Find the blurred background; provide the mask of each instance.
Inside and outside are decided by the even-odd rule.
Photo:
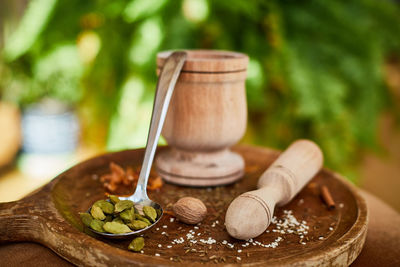
[[[310,138],[321,146],[325,154],[326,166],[345,175],[352,182],[376,195],[400,211],[400,2],[392,0],[314,1],[250,1],[238,0],[222,1],[200,0],[1,0],[0,8],[0,202],[18,199],[46,183],[58,173],[80,161],[106,151],[143,147],[146,140],[156,82],[156,53],[161,50],[202,48],[240,51],[249,55],[247,90],[249,117],[248,128],[242,143],[273,147],[283,149],[296,138]]]

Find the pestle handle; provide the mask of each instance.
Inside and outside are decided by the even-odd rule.
[[[257,186],[258,188],[269,187],[274,187],[283,192],[277,204],[281,206],[287,203],[309,182],[312,177],[314,177],[321,168],[323,164],[323,155],[319,147],[314,142],[307,140],[297,140],[290,145],[271,165],[262,175],[259,180]]]
[[[238,239],[247,239],[256,237],[265,231],[269,225],[273,215],[275,205],[283,205],[289,202],[321,168],[323,163],[323,155],[319,147],[314,143],[308,140],[298,140],[291,144],[271,165],[262,175],[258,182],[258,189],[253,191],[247,192],[234,199],[228,208],[225,219],[225,225],[229,234]]]

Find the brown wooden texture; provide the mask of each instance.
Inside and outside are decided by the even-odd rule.
[[[246,71],[248,62],[248,57],[241,53],[229,51],[217,50],[185,50],[188,54],[189,59],[185,63],[182,70],[184,72],[209,73],[220,73],[239,72]],[[157,67],[160,68],[163,66],[166,59],[173,51],[166,51],[158,53],[157,58]]]
[[[78,212],[85,211],[94,201],[106,197],[98,177],[108,171],[108,165],[112,161],[124,166],[137,166],[142,162],[143,150],[131,150],[107,154],[81,163],[63,173],[35,194],[16,202],[0,204],[0,238],[2,242],[27,240],[38,242],[50,248],[62,257],[77,265],[84,266],[119,266],[128,265],[143,266],[174,265],[199,266],[218,263],[263,266],[293,265],[301,266],[330,265],[345,266],[351,263],[360,253],[366,236],[367,210],[365,202],[353,187],[333,172],[324,169],[311,181],[317,185],[327,185],[340,208],[329,211],[311,187],[305,187],[291,202],[275,211],[276,216],[280,218],[284,210],[292,210],[295,217],[299,220],[305,220],[310,228],[306,245],[299,244],[299,237],[294,235],[282,235],[284,239],[277,248],[266,248],[255,246],[241,247],[245,242],[230,238],[223,225],[225,212],[231,200],[243,192],[255,189],[258,178],[273,160],[278,156],[278,152],[269,149],[254,147],[240,146],[233,149],[244,157],[246,164],[246,173],[243,179],[236,183],[225,187],[205,188],[188,188],[169,184],[165,184],[159,192],[150,192],[150,197],[164,206],[166,212],[159,224],[144,234],[146,244],[143,254],[127,251],[130,240],[109,240],[94,236],[85,230],[79,218]],[[183,196],[193,196],[202,200],[207,206],[209,213],[198,228],[175,221],[171,222],[168,212],[170,205]],[[176,245],[170,244],[174,239],[182,237],[186,240],[186,234],[191,230],[201,234],[197,239],[211,237],[218,242],[210,246],[198,243],[191,246],[186,242]],[[271,243],[280,234],[273,232],[263,234],[254,240],[264,243]],[[233,249],[221,243],[226,240],[234,245]],[[324,239],[318,240],[321,235]],[[272,225],[267,229],[272,230]]]
[[[184,185],[209,186],[231,183],[239,179],[243,175],[244,163],[242,158],[228,149],[241,139],[246,129],[247,119],[247,109],[245,89],[245,81],[248,58],[245,54],[225,51],[201,50],[187,50],[187,58],[175,88],[162,133],[172,149],[160,154],[156,160],[156,165],[163,178],[174,183]],[[165,58],[171,52],[163,52],[158,54],[157,60],[159,68],[163,66]]]
[[[225,216],[225,225],[228,232],[232,237],[243,240],[256,237],[265,232],[271,221],[273,216],[275,205],[282,206],[286,204],[319,172],[323,165],[323,154],[319,147],[313,141],[301,139],[295,141],[284,151],[280,155],[259,178],[257,185],[258,189],[242,194],[233,200],[229,206]],[[246,218],[255,217],[251,221]]]

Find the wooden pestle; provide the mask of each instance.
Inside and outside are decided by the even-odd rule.
[[[271,165],[262,175],[258,181],[257,190],[247,192],[234,199],[228,208],[225,219],[225,225],[228,232],[232,237],[244,240],[256,237],[264,232],[270,224],[274,211],[275,205],[282,206],[289,202],[321,168],[323,164],[323,155],[320,149],[314,142],[307,140],[297,140],[290,145]]]

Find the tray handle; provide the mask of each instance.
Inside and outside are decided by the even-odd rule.
[[[29,197],[17,201],[2,203],[0,203],[0,243],[12,242],[21,241],[34,241],[39,239],[42,228],[43,219],[38,208],[34,206],[35,202],[35,198]]]

